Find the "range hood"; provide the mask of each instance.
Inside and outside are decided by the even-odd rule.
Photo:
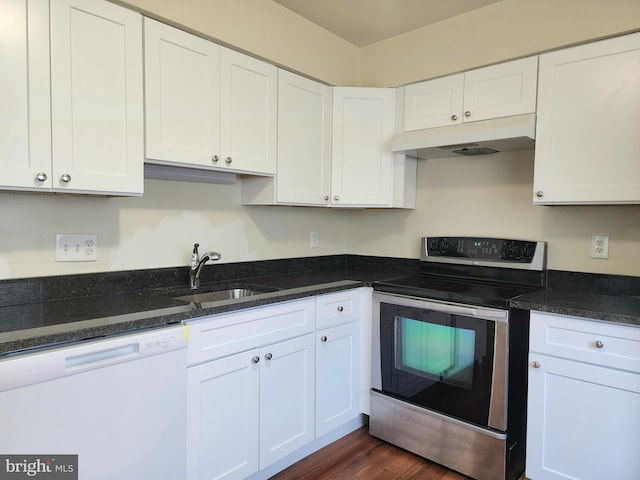
[[[502,151],[527,150],[534,149],[536,114],[525,114],[488,120],[476,121],[457,125],[405,132],[397,134],[392,141],[392,151],[397,152],[403,152],[410,156],[423,159],[449,157],[463,155],[477,155],[494,153]]]

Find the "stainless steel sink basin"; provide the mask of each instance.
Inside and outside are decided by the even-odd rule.
[[[242,298],[256,295],[270,291],[273,291],[271,289],[251,288],[232,288],[223,290],[210,292],[198,293],[176,297],[175,298],[180,301],[196,303],[203,303]]]

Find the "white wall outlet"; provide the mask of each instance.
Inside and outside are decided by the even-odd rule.
[[[97,261],[97,252],[98,248],[97,239],[97,235],[89,234],[56,234],[56,262],[80,262]]]
[[[591,258],[602,259],[608,259],[609,255],[609,235],[593,235],[591,243]]]
[[[310,248],[318,248],[318,244],[319,236],[318,232],[310,232]]]

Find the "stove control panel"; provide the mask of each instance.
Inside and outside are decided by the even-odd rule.
[[[519,263],[533,263],[538,248],[544,248],[544,242],[505,239],[476,237],[423,237],[423,257],[444,257],[454,259],[469,259],[481,261]]]

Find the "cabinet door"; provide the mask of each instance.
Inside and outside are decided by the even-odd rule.
[[[40,189],[51,188],[51,143],[49,61],[49,2],[45,0],[3,0],[0,4],[0,16],[6,24],[0,36],[0,106],[0,189]],[[38,180],[38,174],[43,174],[42,181]]]
[[[145,65],[146,159],[211,166],[215,155],[220,156],[219,93],[219,67],[220,47],[214,43],[145,17]]]
[[[387,207],[391,205],[393,189],[393,163],[394,159],[390,144],[394,133],[395,97],[395,90],[384,88],[361,88],[337,87],[333,90],[332,184],[332,206],[374,206]]]
[[[313,81],[280,69],[278,76],[278,134],[277,199],[278,203],[285,203],[315,205],[328,205],[330,192],[331,156],[331,87]]]
[[[260,349],[260,470],[314,440],[314,402],[315,398],[314,351],[314,335],[310,334],[266,347]]]
[[[360,383],[359,372],[359,322],[354,322],[320,331],[316,333],[316,439],[359,415],[359,392],[358,388]]]
[[[458,124],[462,123],[464,77],[463,73],[449,76],[405,86],[404,125],[405,131],[417,130]]]
[[[222,157],[220,161],[221,166],[234,170],[267,174],[276,174],[277,108],[277,68],[273,65],[225,48],[221,48],[220,70],[221,139]]]
[[[637,33],[540,55],[534,184],[534,202],[542,204],[619,203],[640,203],[640,163],[638,159],[640,140],[637,130],[640,119],[640,35]]]
[[[527,454],[526,476],[534,480],[578,479],[583,480],[600,480],[606,478],[626,479],[630,480],[640,478],[640,458],[636,452],[640,443],[640,375],[632,373],[531,353],[530,360],[528,398]],[[539,362],[539,367],[534,369],[533,362]]]
[[[258,470],[259,446],[259,351],[256,349],[189,368],[187,380],[187,474],[188,480],[237,479],[245,478]]]
[[[536,110],[537,66],[538,56],[508,62],[466,72],[464,78],[464,95],[463,122],[476,121],[521,114],[532,113]]]
[[[87,191],[120,194],[143,194],[143,125],[142,18],[140,14],[103,0],[56,0],[51,3],[51,46],[53,189],[60,191]]]

